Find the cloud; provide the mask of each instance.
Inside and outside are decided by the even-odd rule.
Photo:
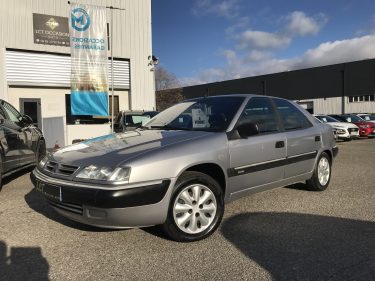
[[[237,47],[240,49],[256,48],[263,49],[263,48],[276,49],[284,47],[290,44],[291,38],[287,37],[274,33],[265,32],[263,31],[248,30],[243,32],[239,35],[237,39],[239,43],[238,43]]]
[[[298,36],[314,35],[317,34],[327,21],[327,17],[323,14],[319,14],[316,18],[308,17],[304,12],[300,11],[294,11],[286,17],[288,22],[286,26],[286,31],[291,37]]]
[[[255,62],[264,60],[268,60],[268,59],[272,58],[273,54],[271,52],[265,51],[255,50],[251,50],[247,56],[246,54],[245,61],[248,62]]]
[[[240,9],[239,0],[223,0],[219,1],[211,0],[196,0],[192,9],[193,14],[196,16],[202,16],[208,14],[214,14],[214,15],[230,19],[238,17]]]
[[[288,47],[294,38],[300,36],[314,35],[318,33],[327,21],[327,17],[323,14],[320,14],[314,17],[310,17],[301,11],[295,11],[284,17],[284,26],[282,26],[278,32],[269,32],[249,29],[241,32],[240,34],[234,37],[237,41],[237,49],[278,49]],[[232,27],[228,27],[227,31],[235,32],[237,24]]]
[[[320,66],[340,63],[371,58],[375,58],[375,35],[367,35],[365,36],[343,40],[331,41],[323,43],[312,49],[307,50],[304,54],[298,57],[283,59],[273,58],[271,53],[254,51],[250,52],[246,55],[241,57],[233,50],[228,50],[223,53],[224,57],[227,61],[227,65],[222,68],[212,68],[201,72],[194,78],[183,78],[181,81],[183,85],[192,85],[239,78],[280,72],[304,68]]]

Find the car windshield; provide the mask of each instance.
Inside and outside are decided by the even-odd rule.
[[[348,116],[344,116],[347,121],[350,122],[361,122],[365,121],[361,118],[354,115],[346,115]]]
[[[328,116],[316,116],[318,119],[325,123],[334,122],[341,122],[336,119],[332,117]]]
[[[360,115],[360,119],[361,118],[366,121],[375,121],[375,116],[367,115]]]
[[[243,97],[210,97],[206,98],[200,98],[183,102],[175,105],[165,110],[157,115],[144,125],[145,127],[150,128],[180,130],[198,130],[218,132],[222,132],[226,130],[245,98]]]

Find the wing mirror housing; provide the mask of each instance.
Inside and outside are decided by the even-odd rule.
[[[255,123],[249,122],[243,121],[245,122],[241,122],[236,128],[238,133],[241,138],[247,138],[251,136],[258,135],[259,133],[259,128],[257,124]]]
[[[241,121],[233,130],[227,133],[228,139],[230,140],[241,139],[245,139],[251,136],[257,135],[261,132],[259,132],[259,128],[257,124],[249,121],[244,120],[246,121]]]
[[[22,116],[22,120],[26,123],[29,124],[33,124],[33,119],[29,116],[25,114],[25,115]]]

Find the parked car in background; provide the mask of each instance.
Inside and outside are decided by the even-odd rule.
[[[251,95],[226,95],[193,99],[175,105],[160,113],[139,129],[119,134],[111,134],[67,147],[45,157],[31,175],[35,187],[60,214],[73,220],[86,224],[107,228],[123,228],[162,225],[162,229],[173,239],[179,241],[195,241],[207,237],[217,229],[223,217],[225,203],[252,193],[305,181],[309,190],[324,191],[329,186],[333,158],[338,152],[331,127],[321,123],[295,103],[280,98]]]
[[[118,115],[116,117],[114,123],[114,131],[117,132],[122,132],[137,129],[159,113],[160,112],[154,111],[120,111]]]
[[[326,123],[334,128],[335,128],[338,140],[339,139],[349,141],[352,139],[360,137],[359,136],[359,127],[354,124],[346,122],[342,122],[330,116],[326,115],[314,115],[315,117],[321,121],[321,122]]]
[[[4,100],[0,100],[0,190],[2,183],[2,179],[6,176],[10,174],[33,165],[36,165],[40,159],[44,157],[46,153],[46,149],[45,140],[41,131],[33,125],[33,121],[28,115],[22,115],[10,104]]]
[[[345,122],[353,123],[359,127],[359,133],[360,137],[368,137],[370,138],[375,137],[375,123],[371,122],[365,121],[361,118],[353,114],[345,114],[341,115],[328,115],[340,121]]]
[[[368,114],[356,114],[357,116],[361,118],[365,121],[370,122],[374,122],[375,124],[375,116]]]

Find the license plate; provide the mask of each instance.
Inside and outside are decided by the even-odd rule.
[[[53,185],[45,184],[41,182],[37,181],[36,184],[36,190],[40,192],[46,197],[49,199],[57,201],[62,201],[61,187]]]
[[[357,135],[359,133],[355,132],[352,132],[349,134],[353,135]]]

